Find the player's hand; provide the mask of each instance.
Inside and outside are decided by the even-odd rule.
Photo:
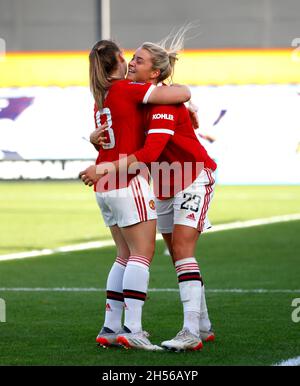
[[[105,142],[106,138],[104,134],[104,132],[108,126],[108,125],[109,124],[105,123],[91,133],[90,138],[90,142],[95,145],[98,145],[103,146],[103,145]]]
[[[79,173],[79,176],[84,183],[86,185],[91,186],[95,184],[99,179],[100,177],[97,173],[96,165],[92,165],[90,166],[84,170]]]
[[[198,107],[190,101],[187,107],[189,112],[191,121],[194,129],[200,128],[199,127],[199,121],[197,111],[198,111]]]

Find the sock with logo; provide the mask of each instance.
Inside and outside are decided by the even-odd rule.
[[[109,273],[107,281],[106,290],[106,308],[104,326],[115,332],[117,332],[121,330],[122,315],[124,306],[123,289],[123,278],[127,262],[128,261],[120,257],[117,257]]]
[[[142,308],[146,298],[149,279],[149,260],[143,256],[138,256],[130,256],[125,271],[123,281],[123,290],[125,314],[124,325],[126,331],[134,333],[142,330]]]
[[[202,280],[198,264],[194,257],[190,257],[179,260],[175,262],[175,267],[178,279],[180,295],[181,300],[183,305],[184,319],[183,328],[185,328],[195,335],[199,336],[200,310],[201,304],[202,284]]]

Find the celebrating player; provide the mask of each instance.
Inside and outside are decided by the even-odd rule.
[[[183,328],[172,340],[162,342],[163,347],[174,350],[197,350],[202,348],[202,341],[214,340],[214,335],[208,315],[203,282],[195,255],[196,244],[201,232],[211,226],[206,216],[213,193],[215,181],[214,173],[216,165],[199,142],[192,127],[187,110],[183,104],[164,106],[148,106],[146,117],[147,137],[144,147],[128,157],[116,162],[112,165],[120,171],[127,168],[135,162],[152,163],[151,172],[154,182],[158,220],[158,227],[168,246],[174,263],[178,278],[181,300],[183,304],[184,316]],[[154,84],[164,81],[168,76],[160,70],[155,77],[150,78],[153,70],[160,68],[160,61],[166,52],[162,47],[149,43],[144,43],[136,52],[129,65],[128,78],[138,82],[145,81],[150,81]],[[154,161],[159,161],[160,165],[164,163],[171,165],[179,164],[180,168],[175,169],[175,176],[162,172],[162,179]],[[168,57],[175,63],[176,53],[170,52]]]
[[[110,271],[107,281],[107,292],[106,309],[104,325],[96,339],[100,345],[106,346],[118,343],[128,346],[148,350],[156,350],[161,348],[149,342],[147,333],[142,331],[142,307],[146,298],[149,276],[149,268],[154,252],[155,245],[156,215],[154,204],[154,197],[147,180],[140,174],[136,173],[126,176],[125,181],[109,179],[103,184],[97,184],[96,191],[96,197],[106,225],[110,227],[111,233],[117,248],[117,258]],[[96,164],[104,164],[118,159],[120,155],[126,156],[141,148],[144,142],[144,134],[141,110],[142,103],[177,103],[187,101],[190,97],[190,91],[184,86],[157,88],[150,82],[137,83],[130,80],[124,80],[127,70],[127,64],[120,49],[114,42],[104,40],[97,43],[92,49],[89,57],[90,63],[90,84],[95,102],[94,116],[97,128],[105,122],[106,126],[107,141],[99,153]],[[94,168],[89,168],[80,173],[81,179],[90,186],[89,172]],[[124,329],[121,329],[122,310],[125,304],[125,311]],[[159,71],[153,71],[153,79]]]

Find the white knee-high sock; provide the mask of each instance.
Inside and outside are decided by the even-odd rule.
[[[138,332],[142,330],[142,310],[146,297],[148,288],[149,276],[149,260],[143,256],[130,256],[126,268],[123,279],[123,289],[125,313],[124,326],[128,328],[133,333]]]
[[[127,260],[120,257],[117,257],[115,262],[112,266],[107,279],[106,292],[106,308],[104,326],[116,332],[121,329],[122,315],[124,306],[123,289],[123,278],[126,266]]]
[[[211,328],[211,323],[209,318],[206,300],[205,293],[205,286],[203,283],[202,288],[201,300],[200,317],[200,330],[203,331],[209,331]]]
[[[195,335],[199,336],[200,310],[201,304],[202,284],[202,280],[198,264],[194,257],[190,257],[179,260],[175,262],[175,267],[178,279],[179,284],[180,296],[183,306],[184,317],[184,321],[183,328],[187,328]]]

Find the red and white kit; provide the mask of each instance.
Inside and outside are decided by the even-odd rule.
[[[128,80],[121,80],[113,83],[108,92],[105,99],[103,109],[99,110],[95,105],[94,114],[96,128],[107,122],[108,126],[105,132],[106,138],[106,142],[100,150],[96,161],[96,165],[107,162],[112,162],[119,159],[120,155],[124,157],[135,152],[135,151],[143,146],[145,139],[143,125],[143,104],[146,104],[151,93],[155,86],[150,83],[144,83],[132,82]],[[107,226],[117,225],[121,227],[132,225],[139,222],[157,218],[156,212],[154,206],[154,196],[147,180],[137,173],[133,174],[128,174],[126,179],[119,182],[119,175],[115,176],[110,180],[106,177],[105,185],[102,178],[95,186],[96,196],[98,204],[100,208]]]
[[[197,229],[201,232],[211,226],[206,215],[214,192],[216,163],[211,159],[204,148],[199,142],[196,136],[190,120],[189,113],[183,104],[177,105],[162,105],[148,106],[146,116],[147,138],[143,148],[134,153],[139,162],[151,163],[151,174],[153,178],[154,190],[156,197],[156,208],[158,216],[158,228],[161,233],[171,233],[174,224],[186,225]],[[175,173],[157,172],[158,164],[153,161],[158,161],[160,170],[163,164],[174,165]]]

